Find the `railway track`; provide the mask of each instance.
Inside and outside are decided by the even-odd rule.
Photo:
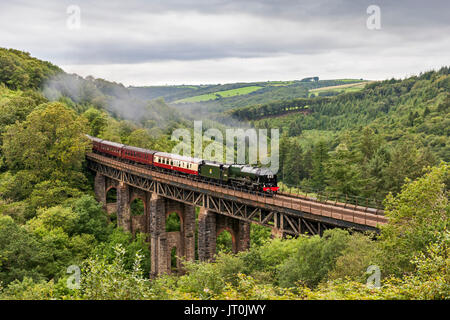
[[[342,202],[330,200],[321,200],[317,198],[301,194],[278,191],[277,193],[272,195],[264,192],[254,191],[230,185],[221,184],[211,180],[206,180],[199,176],[190,175],[190,176],[178,172],[165,170],[157,167],[150,168],[146,165],[133,162],[119,160],[113,157],[107,157],[118,161],[130,164],[137,167],[158,172],[175,177],[179,177],[184,178],[188,177],[194,181],[206,183],[228,189],[242,192],[246,192],[250,195],[257,195],[265,197],[275,198],[280,200],[297,202],[304,201],[309,201],[312,203],[319,203],[356,211],[366,213],[377,215],[384,215],[384,210],[377,208],[372,208],[367,206],[363,206],[346,202]],[[290,199],[296,199],[295,201]]]
[[[309,197],[305,195],[300,194],[296,194],[285,192],[279,192],[274,196],[283,199],[294,199],[310,201],[320,203],[331,205],[344,208],[348,208],[353,210],[358,211],[369,213],[377,215],[384,215],[384,210],[377,208],[372,208],[367,206],[363,206],[346,202],[342,202],[330,200],[320,200],[314,197]]]

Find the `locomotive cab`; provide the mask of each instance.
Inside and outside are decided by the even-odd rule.
[[[269,173],[266,173],[260,177],[260,181],[263,187],[262,186],[264,192],[265,191],[276,193],[279,189],[279,188],[277,185],[277,176],[271,172],[269,169]]]

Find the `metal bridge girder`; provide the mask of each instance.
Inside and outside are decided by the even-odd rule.
[[[132,172],[126,168],[120,167],[121,162],[106,158],[109,161],[101,161],[102,156],[95,155],[96,157],[88,156],[88,168],[112,179],[123,182],[131,186],[174,200],[188,204],[203,207],[220,214],[244,221],[278,229],[285,234],[296,235],[306,233],[313,234],[322,234],[324,230],[335,227],[346,228],[362,231],[378,231],[375,227],[356,223],[337,218],[332,215],[314,215],[310,206],[310,212],[299,210],[291,203],[285,207],[278,207],[274,205],[275,201],[256,202],[219,193],[212,190],[198,189],[194,186],[180,183],[176,179],[163,181],[143,172]]]

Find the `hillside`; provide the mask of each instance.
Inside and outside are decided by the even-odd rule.
[[[280,99],[287,99],[299,97],[306,97],[308,94],[308,90],[331,86],[355,83],[361,83],[361,80],[345,79],[341,80],[329,80],[307,81],[296,80],[290,81],[275,81],[210,85],[172,86],[160,87],[162,86],[150,87],[129,87],[132,94],[137,97],[153,98],[162,97],[170,104],[180,109],[187,107],[197,109],[195,110],[207,109],[211,112],[220,112],[224,110]]]
[[[39,60],[30,56],[30,54],[22,51],[11,49],[0,48],[0,82],[13,89],[36,89],[41,88],[44,82],[53,76],[62,72],[60,68],[48,62]]]
[[[333,86],[323,87],[309,90],[309,96],[307,97],[338,95],[339,93],[348,92],[352,92],[361,90],[368,84],[372,82],[370,81],[363,81],[365,82],[355,83],[344,84]]]
[[[0,50],[2,61],[9,61],[8,68],[0,71],[0,299],[317,299],[444,299],[449,297],[448,224],[449,220],[448,188],[449,166],[438,161],[448,158],[449,77],[447,68],[403,80],[392,80],[370,84],[357,93],[341,93],[337,96],[296,99],[232,110],[231,114],[262,128],[280,127],[283,131],[280,146],[280,186],[289,185],[311,190],[383,199],[389,223],[381,228],[379,236],[360,234],[339,229],[325,230],[323,237],[303,235],[293,239],[271,239],[271,230],[251,224],[251,248],[245,252],[231,254],[232,236],[225,231],[217,237],[217,255],[215,263],[195,261],[185,263],[186,272],[149,279],[151,255],[147,234],[126,232],[117,226],[115,213],[108,215],[94,197],[92,173],[84,167],[85,154],[91,149],[84,133],[131,145],[171,152],[170,131],[179,126],[190,128],[190,123],[160,98],[151,101],[133,96],[127,87],[105,80],[66,74],[57,67],[15,50]],[[366,287],[368,265],[378,265],[383,271],[383,285],[377,290]],[[80,288],[68,287],[68,266],[80,266]],[[182,221],[173,213],[167,220],[166,231],[181,231]],[[243,106],[262,88],[251,93],[226,97],[222,100],[240,99]],[[132,215],[143,214],[144,203],[136,198],[130,206]],[[117,194],[108,193],[108,200],[116,201]],[[274,98],[268,88],[264,100]],[[176,262],[176,251],[172,251],[171,263]],[[222,92],[241,88],[221,87]]]
[[[311,188],[361,196],[383,198],[388,191],[398,192],[405,177],[414,178],[420,175],[423,166],[450,160],[450,119],[449,115],[450,99],[450,79],[448,66],[436,71],[432,71],[402,80],[389,80],[367,84],[364,89],[354,92],[344,92],[332,97],[303,98],[255,105],[231,110],[226,113],[238,120],[251,122],[254,126],[262,128],[280,128],[283,133],[283,143],[281,147],[281,167],[279,175],[284,182],[307,190]]]

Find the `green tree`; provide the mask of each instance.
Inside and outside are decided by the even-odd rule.
[[[36,184],[32,192],[29,196],[25,201],[28,205],[27,212],[27,218],[33,217],[37,209],[44,207],[48,208],[54,206],[60,205],[69,199],[76,198],[82,195],[81,191],[77,188],[73,187],[71,183],[64,181],[59,180],[53,181],[49,180],[45,180]]]
[[[6,131],[3,135],[3,151],[8,167],[14,170],[31,170],[44,179],[48,179],[53,176],[63,173],[63,177],[67,180],[71,178],[70,172],[79,172],[89,144],[88,139],[83,135],[86,130],[86,123],[71,110],[60,103],[48,103],[40,106],[27,116],[26,120],[7,127]]]
[[[23,92],[15,92],[7,90],[1,91],[0,89],[0,135],[6,130],[6,126],[11,125],[18,121],[19,122],[24,121],[28,115],[32,112],[35,107],[40,104],[46,102],[46,100],[43,96],[36,92],[30,90]]]
[[[306,177],[306,173],[304,168],[303,151],[301,147],[298,143],[294,142],[290,145],[290,149],[287,151],[286,160],[284,166],[284,183],[295,186],[300,184],[300,181]]]
[[[36,280],[43,279],[42,266],[48,261],[47,254],[42,245],[35,236],[24,228],[15,223],[11,217],[7,216],[0,216],[0,282],[7,284],[16,279],[22,280],[25,276]]]
[[[111,264],[116,256],[114,248],[118,245],[122,246],[126,250],[123,259],[124,267],[128,270],[132,270],[135,257],[137,253],[138,253],[144,257],[142,261],[142,267],[145,274],[149,274],[150,270],[150,253],[149,246],[147,241],[148,235],[143,233],[136,233],[134,237],[130,232],[125,232],[117,227],[109,231],[107,240],[98,243],[94,252],[94,254],[104,258]]]
[[[311,174],[314,187],[317,188],[322,189],[325,184],[326,174],[325,170],[326,162],[328,161],[329,157],[328,153],[329,149],[325,141],[321,140],[315,145],[313,149],[312,160],[312,172]]]
[[[72,230],[70,230],[70,234],[90,234],[100,241],[106,241],[110,231],[107,225],[107,217],[100,203],[96,201],[94,197],[89,195],[84,195],[71,201],[70,202],[70,207],[76,216],[75,223]]]
[[[381,141],[379,135],[376,135],[372,129],[368,127],[365,127],[362,131],[360,137],[360,141],[358,145],[358,148],[361,152],[365,161],[369,161],[375,154],[377,150],[381,147]]]
[[[126,249],[119,245],[114,247],[114,257],[111,262],[104,258],[96,256],[88,259],[82,266],[81,287],[78,294],[81,298],[91,300],[126,300],[149,299],[153,297],[149,281],[143,274],[141,264],[144,257],[140,253],[136,253],[133,259],[132,270],[127,270],[125,262]]]
[[[132,132],[128,137],[128,144],[134,146],[148,149],[152,149],[153,148],[155,144],[154,140],[150,135],[147,129],[137,129]]]
[[[24,52],[17,50],[0,48],[0,83],[5,83],[9,88],[16,89],[38,89],[43,83],[46,80],[62,71],[61,69],[47,62],[41,61],[35,58],[32,58],[29,53]]]
[[[420,176],[424,167],[435,164],[435,157],[429,152],[428,148],[418,148],[415,143],[408,141],[397,143],[390,153],[390,163],[384,168],[384,173],[386,184],[385,188],[387,191],[391,191],[395,193],[400,191],[400,189],[404,182],[405,178],[414,179]]]
[[[356,150],[349,150],[347,146],[341,143],[336,149],[336,150],[329,159],[325,168],[326,174],[327,190],[328,190],[342,194],[355,195],[361,194],[362,191],[367,182],[363,175],[359,162],[361,161],[361,154]]]
[[[372,239],[369,235],[357,233],[353,233],[349,239],[347,247],[343,250],[341,255],[337,257],[335,266],[329,273],[327,278],[332,280],[349,278],[356,281],[365,282],[367,279],[366,271],[369,266],[378,264],[380,251],[377,242]]]
[[[95,244],[95,239],[93,235],[87,234],[82,234],[78,235],[74,233],[78,220],[78,215],[69,208],[59,206],[41,209],[37,211],[37,216],[26,223],[26,228],[35,235],[45,252],[48,260],[40,266],[43,274],[47,279],[54,278],[58,278],[64,275],[68,266],[75,264],[80,264],[83,260],[87,258],[94,248]]]
[[[323,237],[315,236],[309,238],[299,244],[297,252],[282,265],[279,270],[279,275],[280,285],[287,287],[294,287],[299,281],[304,284],[310,287],[315,287],[321,281],[326,279],[327,275],[334,267],[337,259],[341,254],[343,250],[347,248],[350,236],[347,231],[338,229],[324,231]]]
[[[91,107],[83,113],[83,117],[87,119],[89,127],[90,127],[89,134],[95,137],[97,137],[102,133],[103,133],[107,125],[107,115],[103,112],[97,109]]]
[[[414,181],[407,179],[399,194],[394,197],[392,193],[388,195],[385,202],[385,213],[389,220],[389,224],[381,226],[381,233],[380,242],[382,246],[385,270],[389,273],[400,275],[404,272],[413,271],[411,259],[424,250],[430,244],[436,242],[439,235],[448,230],[450,219],[450,206],[448,201],[449,165],[443,162],[440,166],[427,169],[427,173],[422,177]]]
[[[279,160],[279,172],[281,172],[282,173],[280,178],[284,180],[285,175],[285,171],[284,170],[285,164],[287,161],[287,154],[290,149],[291,143],[290,139],[284,131],[280,139],[279,152],[280,159]]]
[[[378,149],[370,160],[363,167],[363,174],[367,180],[367,184],[365,189],[371,191],[371,195],[366,193],[366,196],[380,199],[384,198],[386,193],[385,191],[386,181],[389,177],[385,176],[384,173],[390,161],[390,154],[386,147],[383,146]]]

